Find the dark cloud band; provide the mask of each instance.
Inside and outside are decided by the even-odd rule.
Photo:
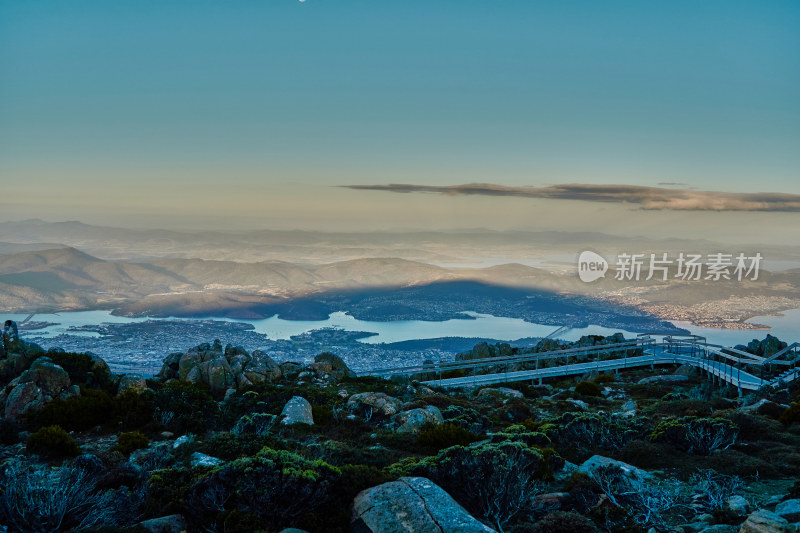
[[[399,193],[434,193],[454,196],[465,195],[500,196],[587,201],[638,205],[644,209],[663,210],[800,212],[800,195],[781,193],[737,193],[623,185],[564,184],[542,187],[511,187],[492,184],[473,183],[449,186],[436,186],[405,184],[367,185],[347,185],[341,186],[350,189],[380,191]]]

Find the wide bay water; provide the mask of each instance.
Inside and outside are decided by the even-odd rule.
[[[464,311],[474,319],[453,319],[439,322],[411,320],[385,322],[363,321],[343,312],[335,312],[325,321],[301,321],[285,320],[274,316],[266,319],[254,320],[211,318],[217,320],[252,324],[256,332],[261,333],[273,340],[287,339],[313,330],[332,327],[350,331],[362,331],[376,334],[360,341],[368,344],[389,343],[410,340],[446,337],[489,338],[506,341],[530,337],[544,337],[555,331],[557,326],[530,323],[518,318],[501,317]],[[752,330],[703,328],[680,322],[674,324],[707,338],[709,342],[729,346],[746,343],[755,338],[762,338],[769,333],[789,342],[800,341],[800,309],[794,309],[777,316],[754,317],[749,322],[771,326],[772,330]],[[56,324],[41,329],[31,330],[22,335],[33,337],[53,337],[67,332],[72,335],[99,336],[96,332],[69,330],[71,328],[109,323],[128,323],[152,320],[194,320],[181,318],[154,319],[146,317],[134,318],[115,316],[108,311],[82,311],[35,315],[31,321]],[[566,340],[576,340],[586,334],[607,335],[620,331],[627,337],[635,337],[637,333],[594,325],[584,328],[572,328],[557,337]],[[11,319],[20,323],[29,315],[19,314],[0,315],[1,320]]]

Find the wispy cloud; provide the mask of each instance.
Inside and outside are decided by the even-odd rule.
[[[494,184],[473,183],[464,185],[438,186],[403,184],[367,185],[347,185],[341,186],[349,189],[381,191],[397,193],[433,193],[454,196],[465,195],[504,196],[614,203],[637,205],[643,209],[660,210],[749,211],[800,212],[800,195],[783,193],[738,193],[694,190],[686,188],[672,188],[618,185],[561,184],[543,187],[512,187]]]

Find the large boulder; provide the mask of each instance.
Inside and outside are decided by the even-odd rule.
[[[77,386],[71,386],[69,376],[66,371],[46,357],[40,357],[31,364],[30,368],[11,381],[0,394],[0,406],[5,417],[14,420],[25,414],[41,410],[44,405],[56,398],[63,399],[78,395],[80,391]]]
[[[652,477],[651,474],[630,464],[599,455],[594,455],[585,461],[578,467],[577,471],[590,475],[590,476],[598,470],[606,468],[617,468],[625,475],[635,479],[643,480]]]
[[[445,491],[427,478],[417,477],[402,477],[398,480],[382,484],[362,491],[354,498],[351,531],[355,533],[439,533],[448,532],[471,533],[489,533],[494,531],[474,518]]]
[[[487,387],[480,390],[477,395],[478,398],[483,399],[488,398],[505,402],[511,399],[523,398],[525,396],[519,391],[505,387],[499,387],[493,388]]]
[[[417,408],[397,413],[393,418],[394,422],[398,424],[397,431],[403,433],[410,433],[417,434],[425,424],[438,425],[443,423],[443,417],[441,412],[436,406],[427,406],[424,408]]]
[[[378,415],[386,417],[391,417],[400,411],[403,404],[401,400],[380,392],[365,392],[352,395],[348,400],[348,408],[354,412],[358,412],[363,415],[369,417],[373,415]]]
[[[786,519],[773,512],[769,511],[765,509],[761,509],[749,515],[745,522],[740,526],[739,533],[788,533],[794,530]]]
[[[304,398],[299,396],[295,396],[286,403],[281,413],[281,424],[290,425],[298,423],[313,425],[314,423],[311,404]]]
[[[356,373],[350,370],[344,361],[338,356],[331,353],[325,352],[318,355],[314,358],[317,374],[322,373],[327,374],[337,379],[356,377]]]
[[[246,377],[250,382],[255,383],[267,381],[268,382],[279,380],[282,376],[282,371],[280,366],[271,358],[265,353],[259,350],[255,350],[252,354],[251,358],[242,370],[242,375]]]
[[[122,375],[120,379],[117,390],[117,395],[119,396],[129,392],[140,394],[146,391],[148,387],[145,378],[139,375]]]
[[[800,522],[800,499],[789,499],[778,504],[775,509],[775,513],[790,522]]]
[[[186,522],[183,516],[178,514],[151,519],[139,523],[138,527],[149,533],[180,533],[188,528],[187,527]]]

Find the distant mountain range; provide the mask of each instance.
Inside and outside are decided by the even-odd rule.
[[[539,233],[471,231],[467,232],[394,234],[389,233],[335,234],[308,232],[193,233],[105,228],[75,222],[51,223],[36,220],[0,224],[0,312],[26,312],[110,308],[126,314],[146,314],[267,316],[277,311],[295,317],[316,316],[332,309],[331,302],[354,304],[353,291],[389,291],[378,298],[389,316],[434,316],[434,305],[426,303],[417,311],[400,312],[404,288],[468,281],[488,286],[522,289],[564,298],[584,298],[585,307],[593,309],[597,301],[631,310],[664,319],[689,321],[703,326],[746,327],[745,319],[800,307],[800,268],[773,272],[762,270],[757,281],[616,281],[611,272],[605,279],[589,284],[580,282],[567,252],[587,247],[587,240],[602,241],[591,248],[608,251],[617,245],[630,252],[646,245],[646,239],[628,239],[596,233]],[[500,262],[505,257],[519,257],[527,253],[530,259],[545,258],[550,254],[564,254],[563,265],[551,258],[547,268],[513,263],[475,268],[468,261]],[[696,250],[722,251],[726,249],[705,241],[649,241],[648,250],[668,251],[682,244]],[[403,254],[411,249],[416,256],[434,256],[454,261],[413,260]],[[439,297],[458,302],[458,293],[445,290]],[[780,257],[791,258],[794,250],[786,247]],[[455,307],[448,307],[443,316],[460,311]],[[366,311],[363,303],[361,312],[375,317],[381,313]],[[471,306],[459,310],[477,310],[477,297]]]

